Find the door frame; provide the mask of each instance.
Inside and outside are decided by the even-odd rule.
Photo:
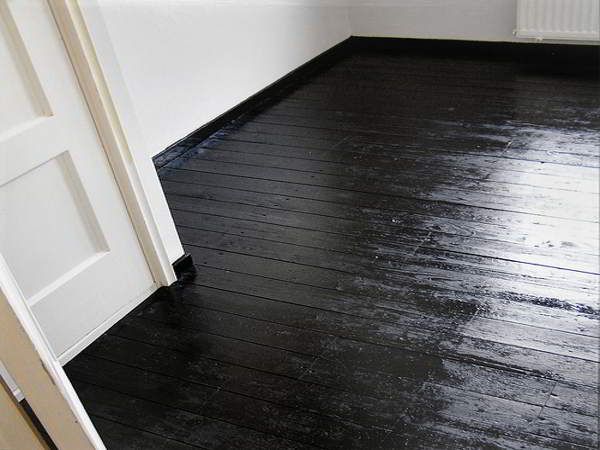
[[[104,150],[108,159],[151,273],[157,286],[168,286],[177,280],[150,201],[149,191],[143,182],[133,150],[123,126],[98,58],[84,16],[82,7],[77,0],[47,0],[68,53],[75,73],[93,119]],[[86,10],[86,16],[92,14],[96,15],[100,12]]]
[[[0,378],[0,404],[3,406],[0,409],[0,448],[14,448],[25,447],[31,450],[49,450],[40,433],[26,413],[24,409],[17,401],[13,395],[11,389],[4,380]]]
[[[3,258],[0,254],[0,356],[10,375],[15,381],[48,434],[59,449],[105,450],[105,447],[65,372],[50,348],[49,344]]]

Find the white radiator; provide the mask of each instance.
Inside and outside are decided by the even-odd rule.
[[[518,0],[517,23],[516,36],[526,38],[547,39],[600,40],[599,28],[600,0]]]

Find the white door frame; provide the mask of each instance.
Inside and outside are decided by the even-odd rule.
[[[7,449],[11,449],[26,448],[30,450],[48,450],[48,446],[46,445],[40,433],[33,424],[31,420],[13,395],[10,387],[0,378],[0,410],[0,448]]]
[[[60,450],[76,449],[87,450],[106,450],[103,443],[59,362],[54,355],[41,329],[26,302],[4,259],[0,256],[0,357],[38,418],[53,441]]]
[[[118,114],[83,16],[81,5],[75,0],[48,0],[59,30],[63,39],[89,109],[128,211],[131,220],[152,274],[158,286],[166,286],[172,284],[176,278],[168,253],[149,199],[149,195],[140,175],[134,155]],[[88,11],[86,14],[99,14]]]

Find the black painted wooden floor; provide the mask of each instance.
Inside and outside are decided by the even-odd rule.
[[[242,118],[159,170],[182,241],[198,267],[196,276],[157,294],[67,365],[67,372],[110,449],[231,449],[344,448],[360,449],[435,448],[569,449],[598,447],[598,153],[600,122],[598,80],[523,68],[507,62],[362,53],[353,54],[260,110]]]

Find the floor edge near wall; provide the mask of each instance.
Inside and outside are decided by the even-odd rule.
[[[340,59],[351,49],[352,38],[347,38],[295,69],[209,122],[201,126],[183,138],[168,147],[152,158],[157,169],[162,167],[214,133],[230,122],[242,115],[254,109],[264,102],[273,97],[282,95],[286,90],[294,86],[300,81]]]
[[[548,64],[566,64],[575,65],[578,70],[593,68],[597,73],[600,60],[599,46],[585,43],[579,44],[566,44],[539,42],[531,40],[520,42],[492,41],[473,41],[453,39],[427,39],[405,38],[352,36],[351,41],[353,50],[369,50],[400,52],[412,55],[450,56],[454,58],[476,58],[494,60],[510,60],[521,63]]]
[[[529,64],[541,64],[551,67],[555,71],[562,71],[566,73],[587,73],[597,77],[600,63],[599,45],[585,45],[530,42],[507,42],[404,38],[351,36],[315,57],[217,117],[166,148],[152,158],[157,170],[185,153],[191,148],[221,129],[228,123],[249,112],[270,99],[281,95],[315,72],[319,71],[355,50],[374,50],[386,52],[440,56],[457,58],[476,57],[494,60],[512,60],[518,63]]]

